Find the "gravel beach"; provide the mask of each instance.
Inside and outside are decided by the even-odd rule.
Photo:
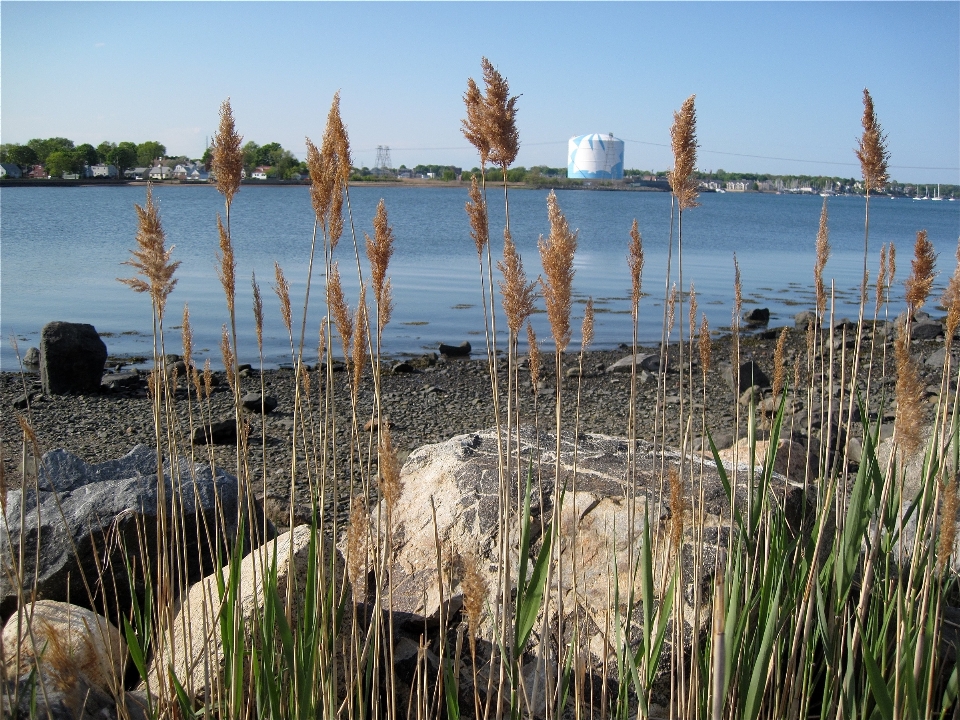
[[[44,396],[38,374],[0,373],[0,435],[7,486],[18,487],[22,477],[22,436],[17,417],[27,418],[35,431],[40,452],[62,447],[92,463],[122,456],[138,443],[154,446],[154,432],[145,373],[113,388],[106,374],[101,394],[82,396]],[[416,447],[496,424],[486,358],[475,350],[470,358],[449,358],[436,354],[382,362],[382,406],[402,461]],[[278,401],[271,413],[247,412],[252,476],[276,515],[289,498],[294,395],[293,373],[290,369],[250,370],[241,379],[243,393],[261,391]],[[626,345],[615,351],[588,351],[583,358],[583,377],[578,379],[579,353],[568,353],[562,358],[563,423],[570,428],[576,419],[579,382],[579,430],[620,436],[627,435],[631,373],[607,371],[618,361],[632,354]],[[702,407],[706,424],[720,448],[732,444],[738,400],[743,396],[730,385],[731,337],[725,335],[712,340],[712,365],[704,382],[696,348],[693,357],[693,420],[688,431],[699,447]],[[552,353],[545,352],[540,391],[534,394],[524,358],[518,374],[521,422],[552,426],[554,421],[555,373]],[[943,338],[914,341],[913,348],[932,413],[938,395],[943,366]],[[886,378],[882,372],[883,352],[875,349],[870,414],[892,427],[895,374],[890,370],[892,350],[888,345]],[[654,441],[659,374],[637,369],[637,437]],[[677,419],[681,404],[676,346],[671,344],[661,425],[667,445],[678,446],[681,438]],[[780,328],[770,328],[741,337],[741,363],[752,360],[769,378],[773,378],[773,355]],[[336,435],[341,475],[352,423],[346,373],[335,367]],[[825,413],[798,397],[789,405],[784,427],[799,441],[820,431]],[[220,380],[203,412],[215,421],[232,418],[232,395],[222,373],[216,373]],[[796,358],[806,359],[806,332],[790,327],[786,348],[787,382],[792,382]],[[838,369],[842,351],[852,354],[856,326],[843,323],[834,329],[833,347]],[[190,453],[190,409],[182,383],[175,404],[183,433],[182,454]],[[362,430],[371,417],[374,387],[368,372],[359,397],[358,427]],[[230,472],[236,472],[236,444],[209,445],[218,464]],[[315,368],[311,375],[312,409],[317,418],[324,378]],[[872,335],[882,341],[891,326],[880,324],[875,334],[865,323],[864,354],[868,357]],[[308,480],[297,473],[297,506],[308,508]],[[506,408],[506,359],[501,359],[500,390]],[[193,445],[197,458],[207,459],[208,445]],[[745,409],[740,405],[740,435],[746,430]],[[201,423],[196,402],[192,406],[194,428]],[[639,347],[639,353],[659,354],[657,347]],[[880,410],[881,388],[887,393],[887,406]],[[110,358],[107,369],[114,370],[120,361]],[[684,391],[683,404],[690,403],[689,390]]]

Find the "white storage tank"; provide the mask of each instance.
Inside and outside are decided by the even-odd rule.
[[[612,133],[603,135],[594,133],[571,138],[568,143],[568,178],[623,180],[624,166],[624,142],[614,137]]]

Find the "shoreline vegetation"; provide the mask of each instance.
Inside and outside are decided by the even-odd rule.
[[[519,154],[518,97],[491,61],[481,58],[482,81],[467,79],[461,131],[480,157],[464,210],[475,247],[485,335],[470,360],[425,356],[394,364],[380,348],[395,307],[389,271],[395,237],[383,199],[369,228],[355,227],[351,206],[351,148],[335,94],[320,143],[307,142],[314,231],[303,239],[304,299],[294,299],[283,268],[275,262],[271,282],[290,350],[290,368],[264,372],[262,278],[252,276],[253,307],[239,307],[231,212],[244,198],[244,149],[229,99],[223,102],[211,160],[224,210],[209,220],[218,230],[217,272],[224,298],[220,373],[197,364],[188,306],[176,307],[179,263],[148,184],[123,281],[152,308],[152,368],[118,378],[106,392],[58,396],[26,375],[0,375],[3,398],[17,410],[4,416],[0,485],[21,463],[21,487],[1,493],[4,526],[0,532],[0,606],[8,608],[0,667],[0,712],[20,718],[117,716],[126,720],[285,718],[721,720],[956,717],[960,714],[960,373],[954,342],[960,329],[960,252],[942,298],[930,297],[939,261],[925,230],[877,248],[870,239],[870,207],[889,184],[887,142],[868,90],[863,91],[862,135],[856,149],[864,195],[864,270],[856,320],[840,321],[830,271],[830,198],[825,197],[815,238],[814,302],[794,326],[751,337],[735,254],[729,333],[715,338],[698,302],[683,231],[699,204],[696,95],[682,102],[671,125],[670,242],[665,277],[644,277],[644,244],[635,219],[621,234],[631,289],[632,337],[617,351],[594,351],[594,302],[575,303],[577,237],[553,191],[545,199],[550,232],[523,258],[511,235],[511,167]],[[65,453],[42,454],[64,437],[91,458],[147,441],[136,453],[91,469]],[[639,317],[662,313],[661,342],[645,347],[638,340]],[[253,311],[257,346],[238,347],[237,317]],[[108,470],[134,464],[120,494],[104,487]],[[529,320],[538,309],[547,313],[549,337],[537,339]],[[340,274],[356,271],[359,291],[348,298]],[[312,303],[326,308],[318,327],[306,324]],[[503,226],[489,217],[488,202],[504,204]],[[908,311],[893,318],[890,299],[903,299]],[[126,507],[112,504],[134,490],[142,492]],[[868,276],[868,260],[879,255],[879,272]],[[53,553],[62,573],[41,565]],[[946,316],[926,314],[938,302]]]

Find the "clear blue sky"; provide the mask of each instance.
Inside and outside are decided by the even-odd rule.
[[[0,3],[0,141],[21,143],[35,137],[64,136],[79,142],[160,140],[174,154],[201,155],[206,138],[215,132],[219,102],[230,95],[240,133],[261,144],[276,140],[302,158],[305,135],[319,140],[332,94],[339,89],[357,164],[374,165],[377,144],[391,146],[393,164],[440,163],[474,167],[477,158],[459,132],[466,77],[480,78],[480,56],[489,56],[521,97],[518,118],[522,147],[517,164],[565,166],[567,138],[589,132],[611,132],[626,140],[626,167],[664,169],[671,163],[667,147],[672,114],[689,94],[696,93],[701,169],[859,176],[852,150],[860,131],[861,89],[868,86],[889,139],[893,178],[924,183],[960,183],[960,2],[735,3],[433,3],[181,2],[171,3],[5,2]]]

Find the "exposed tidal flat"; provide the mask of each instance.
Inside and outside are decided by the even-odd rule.
[[[53,319],[96,325],[113,357],[150,357],[153,338],[149,302],[115,280],[134,273],[122,264],[135,244],[136,218],[132,206],[145,200],[144,187],[77,188],[4,188],[0,194],[0,231],[3,241],[0,370],[10,371],[18,365],[8,339],[15,335],[22,351],[38,342],[40,327]],[[464,210],[467,188],[419,188],[352,186],[350,196],[357,241],[361,244],[382,196],[397,240],[390,270],[394,291],[395,316],[383,335],[383,351],[393,356],[414,355],[436,348],[438,342],[483,344],[483,317],[477,258]],[[770,308],[772,324],[790,321],[797,311],[811,308],[814,247],[821,204],[819,196],[703,194],[700,208],[684,214],[684,285],[695,284],[700,308],[715,330],[730,324],[735,252],[741,269],[745,304]],[[597,312],[595,348],[609,350],[630,339],[629,280],[625,259],[629,227],[637,218],[646,253],[639,333],[641,342],[656,342],[661,334],[669,240],[669,195],[665,193],[598,193],[559,190],[558,202],[579,236],[574,286],[576,309],[593,296]],[[265,297],[265,364],[273,368],[290,362],[291,351],[276,299],[269,289],[276,260],[290,281],[295,309],[304,296],[314,216],[306,187],[273,188],[244,185],[232,208],[231,225],[237,260],[239,360],[258,362],[248,280],[255,271]],[[222,197],[212,188],[158,186],[154,189],[173,258],[182,262],[168,307],[166,351],[178,352],[181,308],[189,303],[198,359],[220,367],[219,337],[228,314],[216,273],[216,213],[223,210]],[[876,277],[881,243],[897,244],[903,279],[916,231],[925,228],[945,264],[950,264],[960,229],[960,204],[919,202],[881,197],[871,203],[869,273]],[[824,276],[834,282],[836,316],[855,316],[863,257],[863,198],[829,198],[831,255]],[[540,273],[537,238],[548,231],[545,190],[511,192],[511,231],[531,278]],[[322,262],[315,265],[304,357],[314,357],[323,304]],[[358,292],[355,256],[349,226],[333,257],[339,262],[349,302],[355,303]],[[501,245],[496,229],[504,224],[499,192],[489,191],[494,254]],[[534,328],[542,339],[549,335],[545,314],[533,315]],[[891,312],[902,310],[900,293],[893,292]],[[945,267],[933,292],[937,295],[950,269]],[[361,246],[361,266],[366,278],[370,275]]]

